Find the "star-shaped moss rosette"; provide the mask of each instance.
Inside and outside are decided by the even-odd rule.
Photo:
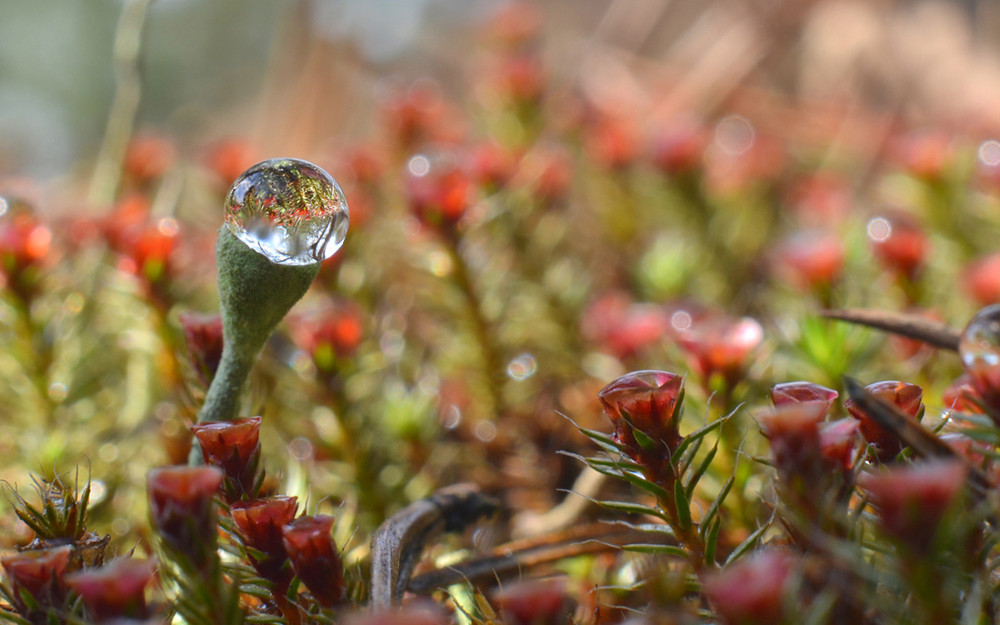
[[[332,256],[343,245],[349,222],[347,201],[337,182],[321,168],[306,161],[286,158],[265,161],[250,168],[235,181],[227,196],[225,204],[225,223],[219,231],[216,252],[224,344],[221,360],[199,415],[199,422],[237,419],[241,392],[255,359],[275,327],[291,308],[305,293],[318,273],[322,261]]]

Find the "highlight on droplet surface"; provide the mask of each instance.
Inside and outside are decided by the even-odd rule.
[[[261,162],[248,169],[233,183],[225,202],[225,222],[231,233],[244,243],[278,265],[307,265],[329,259],[343,244],[349,226],[349,210],[344,194],[337,182],[323,169],[307,161],[289,158],[281,158]]]

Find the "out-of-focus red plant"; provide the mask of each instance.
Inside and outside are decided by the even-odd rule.
[[[855,405],[851,399],[846,399],[844,405],[850,415],[859,421],[862,436],[874,449],[875,456],[879,461],[886,462],[896,457],[903,448],[903,443],[896,435],[880,426],[872,417]],[[923,396],[922,388],[914,384],[892,380],[872,383],[866,386],[865,390],[876,397],[894,405],[907,415],[919,421],[923,414],[924,408],[922,400]]]

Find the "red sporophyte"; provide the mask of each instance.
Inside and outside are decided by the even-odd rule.
[[[942,402],[945,408],[951,411],[979,414],[983,411],[981,405],[982,399],[973,385],[972,378],[967,374],[961,374],[942,392]]]
[[[343,600],[345,592],[342,562],[331,534],[334,518],[323,515],[301,517],[282,527],[283,544],[296,575],[320,604],[326,607],[331,607]]]
[[[649,148],[651,162],[664,174],[670,176],[688,175],[698,171],[704,162],[704,154],[708,141],[708,133],[702,125],[692,121],[678,121],[661,129],[656,132]]]
[[[663,371],[646,370],[629,373],[617,379],[603,388],[598,395],[604,410],[614,426],[614,438],[625,450],[627,454],[649,471],[653,479],[669,478],[663,473],[671,453],[681,441],[678,424],[684,393],[684,381],[682,377],[672,373]]]
[[[500,4],[496,9],[492,10],[484,21],[484,37],[499,46],[516,49],[531,43],[537,38],[541,29],[542,21],[541,13],[536,5],[522,0],[509,0]]]
[[[11,599],[19,614],[33,623],[46,623],[46,611],[55,608],[61,608],[67,596],[65,576],[73,549],[71,545],[46,549],[22,551],[5,557],[1,561],[10,583]]]
[[[629,167],[636,159],[638,155],[638,147],[635,129],[629,120],[602,115],[586,126],[585,146],[590,157],[598,164],[610,170],[617,171]]]
[[[804,176],[793,183],[785,195],[785,202],[788,210],[798,222],[808,227],[829,228],[831,224],[841,223],[852,210],[851,196],[847,182],[840,175],[830,171],[819,171]]]
[[[964,464],[955,460],[930,460],[915,464],[895,467],[872,474],[863,474],[859,479],[860,485],[871,494],[877,508],[882,528],[889,536],[918,553],[926,553],[933,543],[939,526],[949,508],[962,491],[965,482],[967,470]]]
[[[913,216],[900,211],[888,210],[877,215],[868,222],[867,231],[875,256],[885,268],[908,281],[914,281],[925,263],[929,248],[929,243],[926,233]]]
[[[123,164],[123,168],[128,178],[141,185],[162,177],[173,165],[176,159],[177,151],[175,144],[169,137],[161,134],[141,134],[133,138],[127,148]]]
[[[819,401],[825,403],[825,409],[827,413],[839,395],[837,391],[818,384],[805,381],[795,381],[775,385],[770,392],[772,402],[776,407],[792,403],[797,403]]]
[[[99,568],[89,568],[66,576],[66,585],[81,598],[90,616],[97,622],[103,623],[116,618],[145,619],[150,616],[145,596],[146,588],[152,580],[156,566],[155,561],[124,558],[107,564]]]
[[[694,319],[686,328],[678,328],[677,337],[678,342],[688,357],[690,367],[701,379],[706,388],[710,387],[712,378],[719,375],[727,388],[731,388],[743,378],[750,354],[759,346],[763,339],[763,329],[757,321],[748,317],[736,319],[721,315]]]
[[[223,345],[222,320],[220,315],[216,314],[181,313],[179,319],[184,335],[187,348],[195,371],[201,383],[207,387],[213,378],[221,360]]]
[[[799,231],[778,244],[773,257],[773,265],[776,276],[790,282],[793,287],[807,291],[814,291],[828,288],[839,279],[843,270],[845,253],[843,244],[839,237],[827,231],[815,230]]]
[[[573,167],[570,154],[563,147],[551,144],[545,144],[536,147],[526,154],[522,161],[513,181],[514,185],[527,191],[531,198],[543,206],[554,204],[564,199],[569,194],[573,173]]]
[[[546,81],[546,75],[540,59],[535,53],[511,53],[504,54],[493,60],[493,64],[487,76],[489,96],[495,94],[500,100],[518,107],[527,107],[536,106],[542,98]]]
[[[328,300],[325,304],[311,310],[295,315],[289,325],[292,341],[302,350],[308,354],[319,371],[325,373],[333,372],[340,363],[354,354],[363,339],[365,328],[363,311],[358,305],[347,300]]]
[[[260,554],[250,554],[250,562],[261,576],[275,584],[277,591],[283,593],[292,579],[292,570],[284,565],[289,560],[283,541],[282,528],[292,522],[297,510],[297,497],[276,496],[266,498],[234,502],[230,507],[230,512],[240,534],[246,545]]]
[[[771,548],[758,551],[737,561],[720,571],[707,574],[702,581],[704,592],[722,622],[728,625],[772,625],[783,622],[786,612],[784,605],[786,587],[794,569],[795,557],[789,552]]]
[[[908,173],[916,177],[931,181],[939,180],[954,161],[955,155],[955,150],[952,137],[944,132],[930,131],[916,131],[895,138],[890,144],[888,152],[889,158]]]
[[[862,437],[874,447],[875,455],[882,462],[889,461],[896,457],[903,448],[903,442],[892,433],[881,427],[873,418],[856,406],[851,399],[846,399],[844,405],[850,415],[859,421]],[[922,389],[918,385],[897,381],[881,381],[866,386],[865,390],[878,398],[896,406],[905,414],[919,421],[923,414]]]
[[[504,625],[561,625],[568,622],[571,605],[566,593],[565,583],[561,580],[526,580],[504,585],[490,594],[491,605],[498,610]]]
[[[980,398],[995,420],[1000,420],[1000,303],[981,309],[968,323],[961,334],[959,349],[965,372],[976,394]]]
[[[0,198],[0,268],[7,287],[23,301],[29,302],[35,294],[38,286],[39,269],[51,250],[52,231],[38,219],[27,205],[15,198]]]
[[[820,444],[820,450],[823,457],[833,462],[836,467],[848,471],[852,470],[858,457],[858,448],[861,442],[860,429],[860,423],[853,419],[842,419],[823,423],[819,425]]]
[[[203,160],[208,169],[215,177],[219,188],[224,191],[245,171],[254,164],[262,160],[256,147],[248,140],[242,138],[232,137],[217,141],[206,150]]]
[[[476,189],[468,172],[463,154],[415,154],[408,162],[405,186],[406,197],[411,211],[422,224],[449,234],[453,233],[475,200]]]
[[[261,422],[261,416],[251,417],[219,422],[206,422],[194,425],[190,429],[198,440],[205,463],[223,470],[225,478],[222,490],[225,499],[231,502],[243,498],[255,498],[258,494],[260,483],[263,477],[262,473],[258,471],[260,455],[259,430]]]
[[[587,339],[620,359],[626,359],[632,357],[643,349],[660,341],[668,330],[669,322],[664,308],[650,304],[632,302],[626,294],[617,292],[603,296],[591,304],[583,314],[581,321],[581,332]]]
[[[774,464],[784,479],[794,478],[798,480],[812,481],[822,474],[825,469],[820,450],[819,424],[823,421],[827,410],[826,404],[821,401],[806,401],[808,402],[787,403],[760,414],[758,418],[769,441]]]
[[[986,306],[1000,302],[1000,253],[994,253],[979,258],[966,266],[962,273],[961,283],[966,293],[980,306]]]
[[[489,192],[494,192],[506,186],[512,178],[517,168],[516,160],[513,153],[495,142],[487,141],[476,145],[470,150],[471,175],[474,181],[482,188]]]
[[[208,466],[193,467],[187,466],[171,466],[152,470],[148,474],[147,486],[150,503],[150,514],[153,527],[166,545],[177,555],[185,558],[197,570],[202,570],[214,555],[217,543],[217,513],[214,499],[225,476],[219,468]]]
[[[444,101],[435,83],[428,81],[420,81],[395,93],[382,104],[382,112],[384,126],[390,133],[394,146],[403,152],[411,150],[415,146],[435,138],[446,112]]]

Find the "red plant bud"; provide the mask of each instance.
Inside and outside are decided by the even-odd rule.
[[[903,444],[895,435],[881,427],[873,418],[856,406],[850,398],[843,403],[849,414],[860,422],[860,428],[863,438],[875,448],[876,457],[883,462],[893,459],[903,449]],[[866,386],[865,390],[879,398],[894,405],[906,414],[919,421],[923,413],[922,390],[918,385],[896,381],[881,381]]]
[[[492,70],[490,78],[490,90],[498,95],[502,100],[507,101],[517,106],[534,106],[541,100],[544,90],[546,76],[540,60],[537,55],[530,53],[503,55],[496,61],[496,65]]]
[[[568,622],[570,606],[563,580],[527,580],[506,585],[494,591],[491,595],[491,603],[499,612],[503,622],[507,625],[562,625]]]
[[[794,287],[806,291],[826,288],[838,280],[843,269],[845,252],[843,244],[839,237],[827,231],[801,231],[784,240],[775,251],[774,262],[775,273]]]
[[[496,191],[506,186],[515,173],[516,165],[513,155],[507,150],[495,142],[484,142],[472,148],[471,161],[472,176],[476,183],[489,191]]]
[[[961,462],[950,460],[932,460],[910,465],[896,467],[873,474],[863,474],[859,479],[861,486],[871,493],[874,502],[878,508],[882,528],[888,535],[918,553],[926,553],[932,544],[939,525],[944,515],[961,491],[966,479],[966,468]]]
[[[913,281],[924,264],[928,253],[929,244],[926,234],[914,218],[905,213],[894,211],[888,211],[868,221],[867,231],[875,256],[884,267],[909,281]]]
[[[408,88],[395,93],[383,104],[382,111],[386,127],[390,132],[395,146],[405,151],[435,136],[446,112],[446,107],[437,86],[432,81],[416,82]]]
[[[223,345],[223,331],[221,315],[206,315],[194,313],[182,313],[179,317],[188,350],[191,356],[192,363],[201,382],[207,387],[213,378],[221,360]]]
[[[588,153],[597,163],[610,170],[622,170],[631,165],[637,157],[638,147],[634,128],[624,119],[602,116],[592,124],[587,126],[586,146]]]
[[[139,183],[145,183],[163,176],[172,167],[177,155],[177,150],[171,139],[163,135],[155,134],[137,135],[128,145],[123,164],[123,168],[127,175]]]
[[[450,232],[454,230],[470,208],[475,198],[475,189],[471,177],[458,156],[443,154],[432,155],[418,154],[411,158],[408,165],[408,174],[405,184],[406,196],[412,213],[426,226]]]
[[[297,497],[278,496],[233,503],[230,507],[232,518],[247,546],[260,552],[260,557],[251,555],[250,562],[262,577],[271,581],[283,592],[291,581],[292,571],[284,565],[288,558],[282,536],[282,528],[292,522],[297,510]]]
[[[735,386],[743,377],[749,356],[763,341],[763,329],[757,321],[748,317],[737,319],[719,315],[694,320],[688,327],[678,331],[678,342],[687,355],[691,367],[707,385],[713,376],[720,375],[727,386]]]
[[[9,580],[12,598],[18,613],[30,621],[42,623],[46,622],[44,613],[50,609],[62,607],[66,597],[65,575],[73,548],[70,544],[50,549],[23,551],[3,558],[1,562]],[[29,596],[37,610],[33,610],[25,600],[25,595]]]
[[[572,180],[573,172],[571,157],[563,147],[554,145],[544,145],[534,149],[525,156],[518,171],[514,181],[519,187],[527,189],[531,196],[542,205],[553,204],[565,198],[568,194]]]
[[[826,171],[820,171],[808,175],[796,181],[785,196],[789,211],[796,217],[797,221],[809,227],[829,228],[831,224],[842,222],[852,209],[851,195],[846,181],[837,173]]]
[[[248,140],[234,137],[221,140],[207,150],[204,160],[205,165],[216,177],[221,189],[226,189],[245,171],[262,160],[257,150]]]
[[[959,345],[959,351],[965,371],[976,393],[991,411],[1000,414],[1000,303],[982,309],[970,321],[962,332]]]
[[[650,149],[652,162],[661,172],[669,176],[676,176],[689,174],[696,171],[703,164],[704,154],[708,141],[708,137],[704,128],[693,122],[682,122],[663,129],[657,134]]]
[[[983,413],[980,404],[983,401],[974,387],[971,378],[968,374],[962,374],[953,381],[945,390],[942,394],[942,401],[946,409],[960,412],[978,414]]]
[[[343,599],[345,591],[342,562],[331,535],[334,519],[328,516],[319,515],[308,517],[301,517],[283,527],[283,543],[296,575],[320,604],[326,607],[332,607]]]
[[[150,616],[145,597],[145,590],[152,579],[155,571],[155,561],[126,558],[117,560],[102,567],[87,569],[68,575],[66,579],[67,586],[81,598],[90,616],[98,622],[104,622],[117,618],[143,619]]]
[[[508,0],[500,4],[495,10],[491,11],[484,23],[484,37],[503,47],[517,48],[529,43],[538,36],[542,23],[542,16],[537,6],[533,3],[525,2],[521,0]]]
[[[298,347],[310,355],[318,370],[325,373],[333,372],[339,363],[353,355],[361,343],[364,336],[364,313],[356,303],[345,300],[330,300],[317,307],[294,316],[290,326],[292,340]]]
[[[660,341],[667,331],[669,323],[666,313],[661,307],[650,304],[634,303],[624,293],[611,293],[593,302],[583,314],[581,322],[581,331],[584,336],[618,358],[623,360],[633,356],[643,349]]]
[[[1000,253],[995,253],[980,258],[968,265],[962,273],[961,282],[967,294],[976,301],[979,306],[987,306],[993,304],[1000,303]]]
[[[731,625],[772,625],[782,622],[785,615],[784,602],[785,588],[793,570],[794,558],[790,553],[775,549],[766,549],[754,553],[739,560],[722,570],[705,576],[703,583],[704,592],[724,624]]]
[[[683,396],[683,378],[670,372],[646,370],[629,373],[617,379],[603,388],[598,396],[606,413],[614,425],[616,440],[630,449],[640,449],[633,432],[639,431],[658,446],[663,446],[672,450],[680,441],[677,422]]]
[[[954,150],[952,137],[945,133],[939,132],[921,131],[898,137],[890,144],[888,156],[908,173],[916,177],[931,181],[939,180],[954,160]]]
[[[837,391],[814,383],[803,381],[776,384],[771,390],[771,396],[772,402],[776,407],[792,403],[798,403],[818,401],[825,403],[827,413],[839,395]]]
[[[172,466],[151,470],[148,475],[147,486],[150,503],[150,512],[153,527],[166,544],[175,552],[186,557],[195,568],[201,570],[208,564],[216,549],[217,541],[217,515],[214,500],[225,475],[218,468],[209,466],[194,467],[184,466]]]
[[[784,473],[811,474],[822,469],[816,462],[819,458],[819,424],[823,421],[826,411],[825,403],[818,401],[809,402],[789,403],[765,412],[758,416],[766,436],[769,440],[776,467]]]
[[[860,423],[853,419],[841,419],[836,421],[820,424],[819,438],[821,455],[839,468],[849,471],[853,469],[857,456],[857,449],[861,441],[860,432]]]
[[[38,269],[48,255],[51,247],[52,233],[50,229],[39,221],[27,205],[16,198],[8,198],[0,197],[0,271],[8,287],[24,301],[30,300],[37,291],[39,278]]]
[[[226,477],[225,492],[227,501],[233,501],[242,497],[256,497],[258,488],[258,471],[260,451],[259,432],[261,417],[257,416],[227,421],[198,423],[190,428],[198,441],[206,464],[222,469]]]

